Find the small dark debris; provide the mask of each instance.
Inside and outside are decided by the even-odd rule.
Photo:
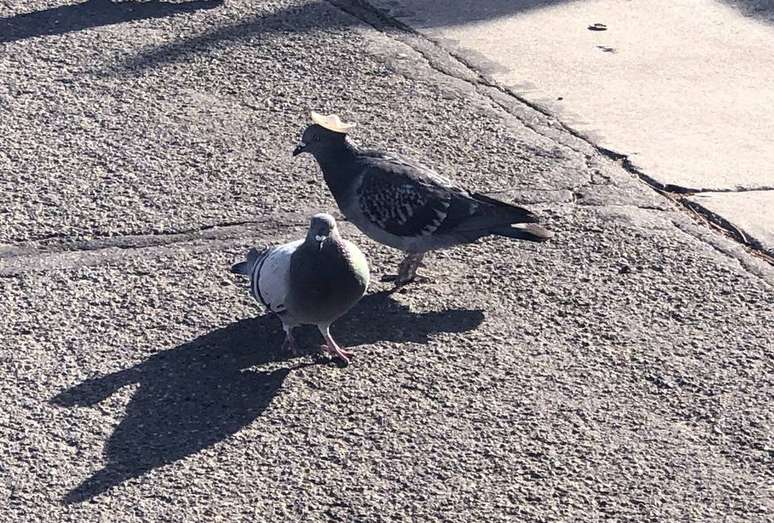
[[[674,389],[680,386],[675,381],[667,377],[652,374],[645,376],[645,379],[653,384],[660,390],[665,390]]]
[[[614,48],[610,47],[602,46],[603,45],[598,45],[597,48],[598,48],[604,52],[609,53],[616,53],[616,51]]]
[[[588,30],[595,31],[606,31],[608,27],[604,24],[600,23],[595,23],[593,24],[588,26]]]

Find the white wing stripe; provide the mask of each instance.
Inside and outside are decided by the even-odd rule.
[[[273,312],[278,313],[285,310],[285,299],[289,288],[288,276],[292,253],[303,243],[302,239],[275,247],[255,271],[253,285],[258,292],[255,297],[262,297],[262,303]]]

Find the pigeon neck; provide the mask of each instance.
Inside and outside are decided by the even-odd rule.
[[[351,176],[350,166],[356,157],[358,150],[356,145],[347,139],[341,143],[320,152],[315,155],[323,173],[326,182],[335,196],[339,191],[345,189],[349,184]]]
[[[330,243],[335,243],[341,240],[340,234],[337,228],[335,228],[329,232],[326,239],[322,242],[325,246]],[[320,242],[314,237],[317,236],[313,233],[309,233],[306,237],[303,245],[308,246],[313,246],[319,250],[320,246]]]
[[[302,252],[301,256],[307,257],[309,259],[325,259],[330,257],[331,253],[335,253],[339,251],[339,246],[341,238],[337,231],[332,231],[328,238],[321,242],[315,241],[314,238],[307,238],[298,249],[297,252]]]

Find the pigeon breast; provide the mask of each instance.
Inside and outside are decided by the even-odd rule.
[[[327,240],[320,249],[316,244],[301,246],[292,256],[289,278],[290,288],[286,305],[296,319],[303,323],[319,324],[330,323],[345,313],[360,300],[366,291],[370,276],[366,259],[360,250],[353,243],[340,239],[337,241]]]

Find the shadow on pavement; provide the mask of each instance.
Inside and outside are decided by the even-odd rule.
[[[264,14],[258,14],[238,23],[213,29],[191,38],[179,40],[139,53],[122,64],[121,69],[135,71],[140,71],[169,63],[186,62],[188,56],[200,54],[214,48],[244,43],[268,34],[282,32],[306,32],[361,23],[359,19],[352,16],[341,17],[331,10],[331,4],[345,10],[353,9],[360,14],[364,10],[358,1],[340,0],[314,1],[295,7],[287,8]],[[402,14],[411,13],[415,10],[433,12],[433,18],[427,20],[427,25],[464,24],[504,16],[573,0],[475,0],[445,0],[441,9],[437,0],[406,0],[395,3]],[[369,14],[375,24],[382,24],[379,18]]]
[[[90,28],[143,19],[158,18],[205,9],[215,8],[223,4],[223,0],[195,0],[179,3],[173,3],[156,0],[141,2],[128,1],[115,3],[110,0],[87,0],[86,2],[47,9],[0,19],[0,43],[21,40],[41,36],[59,35]]]
[[[163,17],[217,7],[223,4],[223,0],[192,0],[185,2],[168,2],[153,0],[143,2],[100,0],[88,0],[84,2],[0,19],[0,43],[47,35],[58,35],[89,28],[137,20]],[[313,1],[296,7],[290,7],[266,14],[253,16],[239,23],[216,28],[191,38],[176,41],[138,54],[123,65],[125,69],[140,70],[164,64],[185,61],[188,55],[196,55],[214,47],[246,41],[266,33],[277,32],[302,32],[357,22],[357,18],[332,16],[329,2]],[[413,17],[416,13],[422,26],[431,27],[468,24],[531,11],[578,0],[478,0],[474,2],[467,0],[447,0],[439,10],[437,0],[402,0],[394,2],[395,8],[385,10],[388,14]],[[774,21],[774,3],[770,0],[721,0],[749,16]],[[334,5],[346,7],[351,3],[346,0],[331,0]]]
[[[196,453],[236,433],[261,415],[281,389],[284,380],[292,370],[311,365],[307,362],[268,371],[252,368],[272,362],[286,361],[287,355],[278,353],[284,335],[278,320],[268,315],[238,321],[203,335],[190,342],[154,355],[136,366],[95,379],[88,380],[58,394],[50,402],[66,407],[95,405],[123,387],[132,384],[139,384],[126,409],[126,414],[104,446],[105,466],[66,495],[63,502],[70,504],[87,500],[129,479],[138,477],[153,469]],[[338,341],[346,345],[366,344],[384,340],[424,342],[434,332],[462,332],[474,329],[484,320],[480,310],[455,310],[442,312],[414,313],[395,301],[386,292],[366,296],[335,330],[348,333],[339,335]],[[313,346],[309,330],[300,339],[308,349]],[[367,367],[357,371],[367,372]]]

